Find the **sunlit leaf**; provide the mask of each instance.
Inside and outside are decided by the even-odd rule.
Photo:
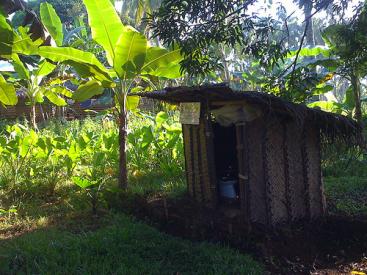
[[[127,99],[126,106],[127,110],[133,110],[137,109],[137,108],[139,105],[140,97],[138,96],[128,96]]]
[[[84,84],[81,84],[78,88],[74,93],[72,97],[74,100],[79,102],[84,101],[91,98],[96,95],[102,94],[104,90],[100,82],[99,82],[95,80],[92,80]]]
[[[115,53],[114,68],[120,77],[124,79],[134,77],[141,69],[144,63],[146,53],[147,49],[147,40],[144,35],[140,34],[140,33],[126,28],[126,29],[120,36],[116,45]]]
[[[19,27],[18,30],[18,34],[14,34],[14,40],[12,46],[12,52],[14,53],[28,55],[37,55],[39,46],[43,44],[44,43],[42,39],[40,39],[33,41],[33,40],[29,34],[27,33],[27,29],[23,27]]]
[[[325,111],[332,112],[336,112],[340,113],[341,111],[341,106],[340,104],[336,102],[326,101],[318,101],[308,104],[308,107],[313,108],[317,108],[321,109]]]
[[[48,100],[57,106],[66,106],[67,104],[65,100],[59,95],[55,92],[57,91],[53,89],[45,89],[44,91],[44,95],[46,96]]]
[[[46,2],[40,4],[40,12],[41,20],[44,25],[52,37],[55,41],[57,45],[57,46],[61,46],[63,42],[63,30],[62,23],[60,19],[52,5]]]
[[[1,81],[0,84],[0,102],[4,104],[5,105],[15,105],[17,104],[18,100],[15,89],[13,85],[9,83],[5,83]]]
[[[108,71],[96,57],[94,54],[69,47],[57,47],[43,46],[39,48],[39,55],[49,59],[55,62],[74,61],[83,64],[88,64],[93,65],[97,67],[102,71],[107,73]]]
[[[72,179],[75,184],[80,187],[80,188],[85,189],[92,186],[93,185],[95,184],[91,181],[90,181],[87,179],[79,177],[73,177]]]
[[[62,86],[57,86],[52,88],[54,92],[58,94],[63,95],[69,98],[72,98],[72,93],[73,95],[72,91]]]
[[[286,57],[289,58],[296,56],[297,54],[298,53],[298,56],[303,57],[312,57],[320,55],[325,55],[323,56],[329,57],[331,54],[330,49],[326,47],[322,46],[318,46],[311,48],[305,47],[300,50],[299,53],[298,52],[298,50],[294,50],[289,52]]]
[[[83,0],[86,7],[88,13],[88,17],[89,25],[91,28],[92,34],[92,38],[105,49],[108,62],[112,66],[115,59],[115,48],[118,40],[120,36],[124,29],[124,27],[113,5],[110,0]]]
[[[180,74],[179,67],[175,65],[177,65],[182,59],[179,48],[171,51],[158,47],[152,47],[148,48],[144,65],[142,69],[142,73],[148,74],[150,75],[171,78],[175,78]],[[164,69],[170,67],[171,71],[167,71]],[[172,70],[176,69],[176,71],[173,71]]]
[[[0,55],[11,55],[12,51],[12,46],[14,38],[14,34],[12,28],[8,22],[6,18],[6,17],[0,9],[0,38],[1,36],[0,43]]]
[[[168,118],[169,118],[167,113],[162,111],[160,112],[156,115],[156,119],[155,120],[158,128],[161,127],[162,124],[168,120]]]
[[[14,53],[11,55],[12,61],[13,62],[11,62],[14,68],[14,69],[18,74],[20,78],[25,79],[30,79],[29,71],[25,66],[16,53]]]

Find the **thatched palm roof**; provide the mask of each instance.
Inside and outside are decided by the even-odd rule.
[[[167,88],[163,90],[143,93],[137,93],[133,95],[160,100],[174,104],[185,102],[209,102],[244,101],[248,103],[257,105],[266,113],[276,115],[288,116],[296,120],[301,124],[307,121],[316,125],[320,128],[321,132],[328,140],[341,139],[348,144],[361,144],[363,139],[361,132],[361,127],[352,119],[342,115],[326,112],[319,109],[310,108],[302,104],[296,104],[270,94],[253,91],[236,91],[225,85],[208,85],[204,86],[188,87],[183,86],[181,87]]]

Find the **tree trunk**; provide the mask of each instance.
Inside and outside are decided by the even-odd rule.
[[[305,40],[307,46],[314,47],[315,45],[314,30],[312,16],[313,2],[311,1],[305,1],[304,6],[304,11],[305,21],[308,26],[306,31],[306,35]]]
[[[127,130],[127,122],[126,101],[126,95],[124,95],[123,98],[123,104],[120,104],[119,121],[118,120],[119,126],[119,186],[123,189],[127,189],[128,186],[127,169],[126,144]]]
[[[32,105],[31,112],[31,123],[34,129],[37,129],[36,116],[36,105],[34,105],[36,104]]]
[[[42,121],[45,122],[46,120],[45,112],[42,106],[42,105],[39,106],[41,117],[42,117]]]
[[[230,72],[228,67],[228,63],[226,59],[225,49],[224,46],[220,46],[220,51],[222,59],[223,69],[223,74],[222,78],[223,82],[225,82],[229,83],[230,81]]]
[[[357,122],[361,127],[363,126],[362,117],[361,98],[361,85],[360,80],[357,74],[353,73],[351,76],[351,82],[353,89],[353,95],[355,104],[355,108],[354,117]]]

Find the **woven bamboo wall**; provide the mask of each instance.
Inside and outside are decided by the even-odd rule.
[[[285,130],[286,130],[285,149],[285,157],[287,169],[287,181],[289,192],[290,218],[294,221],[305,218],[306,214],[305,194],[305,190],[303,170],[304,165],[302,160],[303,156],[302,154],[303,150],[301,145],[303,141],[303,132],[297,124],[293,121],[289,121],[286,125]]]
[[[95,111],[93,112],[85,112],[86,109],[77,104],[66,107],[65,117],[71,119],[78,118],[84,118],[88,116],[93,116],[102,111],[107,109],[111,107],[111,106],[98,105],[86,108],[89,110]],[[25,105],[18,105],[16,106],[9,106],[6,108],[0,106],[0,119],[14,119],[18,118],[23,117],[29,118],[29,115],[31,111],[29,106]],[[46,117],[50,117],[54,116],[51,105],[42,105],[43,113]],[[38,121],[42,120],[42,115],[41,108],[38,104],[36,107],[36,116]]]
[[[284,141],[285,137],[283,129],[283,122],[275,117],[267,119],[266,131],[265,153],[266,154],[265,163],[265,167],[266,181],[265,181],[267,192],[267,198],[269,201],[269,210],[268,214],[270,219],[271,224],[277,224],[287,222],[289,217],[288,209],[289,203],[287,199],[288,198],[286,182],[286,170],[284,150]]]
[[[250,221],[254,223],[267,224],[268,214],[268,201],[266,193],[265,175],[263,157],[264,159],[264,140],[266,131],[265,130],[265,121],[261,118],[248,123],[247,124],[248,157],[249,161],[248,165],[249,185],[248,191],[250,214]]]
[[[305,198],[309,200],[307,204],[309,207],[309,212],[308,214],[311,219],[317,218],[323,215],[325,211],[324,197],[322,181],[321,168],[320,141],[320,133],[318,129],[309,124],[306,124],[304,129],[304,142],[305,140],[304,161],[303,159],[305,173],[304,173],[307,177],[307,181],[306,192],[309,196]]]
[[[19,105],[17,106],[9,106],[5,108],[1,106],[0,107],[0,119],[14,119],[22,117],[30,118],[29,117],[31,111],[31,107],[24,105]],[[42,113],[40,107],[41,106],[36,106],[36,116],[38,120],[42,118]],[[47,113],[51,114],[51,106],[42,106],[43,110],[43,113]]]
[[[319,130],[311,125],[300,125],[293,121],[272,116],[265,119],[258,119],[247,124],[248,157],[249,161],[248,167],[249,171],[249,194],[251,222],[272,226],[299,220],[320,218],[325,212],[325,202],[321,177],[320,138]]]
[[[200,119],[200,125],[191,125],[183,124],[183,133],[185,154],[186,166],[186,175],[189,194],[197,201],[212,207],[215,206],[217,199],[216,180],[214,162],[212,155],[213,149],[211,142],[211,132],[208,124],[204,119]]]

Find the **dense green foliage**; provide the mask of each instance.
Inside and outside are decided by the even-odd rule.
[[[115,122],[108,117],[101,117],[95,121],[91,120],[67,122],[53,122],[37,132],[23,124],[5,125],[1,132],[0,143],[0,194],[7,195],[8,203],[18,205],[22,199],[22,195],[45,194],[52,197],[56,195],[55,191],[61,184],[70,183],[77,178],[91,181],[99,185],[103,182],[105,188],[114,188],[116,184],[115,180],[118,173],[118,132]],[[153,174],[169,181],[182,175],[183,159],[181,129],[166,113],[161,112],[154,118],[147,115],[136,117],[133,121],[128,135],[129,143],[127,150],[129,165],[132,171],[131,178],[138,178]]]

